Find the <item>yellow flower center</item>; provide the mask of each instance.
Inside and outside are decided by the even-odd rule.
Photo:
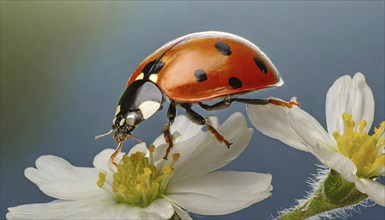
[[[343,112],[342,117],[345,124],[345,132],[341,135],[337,131],[333,133],[333,136],[337,142],[338,148],[338,152],[349,158],[353,161],[356,166],[357,170],[357,176],[367,178],[371,178],[379,176],[380,170],[384,169],[385,165],[385,156],[382,148],[385,144],[385,140],[381,137],[384,132],[385,126],[385,120],[381,123],[379,128],[374,128],[374,134],[371,136],[363,131],[367,124],[365,120],[360,121],[359,126],[357,131],[354,129],[355,123],[350,114],[344,113]]]
[[[167,187],[168,183],[174,172],[174,164],[179,158],[179,154],[173,154],[172,161],[169,165],[163,165],[159,168],[156,167],[153,162],[153,153],[156,148],[152,145],[149,150],[150,156],[148,159],[143,152],[137,152],[130,155],[124,155],[118,165],[117,172],[114,172],[113,177],[112,184],[106,184],[108,181],[106,177],[107,173],[100,172],[97,184],[101,188],[106,186],[111,187],[115,197],[115,201],[118,203],[125,203],[133,206],[146,207],[153,201],[161,197],[164,193]]]

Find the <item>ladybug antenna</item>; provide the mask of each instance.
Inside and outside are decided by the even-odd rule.
[[[111,134],[113,131],[112,129],[106,133],[99,135],[95,136],[95,139],[98,139],[107,135]]]

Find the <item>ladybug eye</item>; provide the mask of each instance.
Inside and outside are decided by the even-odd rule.
[[[136,118],[137,113],[135,112],[130,112],[128,115],[127,113],[126,122],[128,125],[134,125],[136,121],[137,116]]]

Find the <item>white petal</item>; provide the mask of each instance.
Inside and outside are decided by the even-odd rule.
[[[192,154],[192,152],[196,150],[196,146],[197,146],[204,142],[205,137],[206,138],[207,134],[201,130],[194,136],[192,137],[187,140],[183,141],[177,141],[173,142],[174,145],[169,154],[169,158],[176,152],[182,155],[177,164],[180,164],[182,160],[183,161],[188,158],[188,155]],[[153,158],[155,162],[155,164],[160,164],[164,162],[163,158],[165,155],[166,151],[168,147],[168,144],[164,143],[156,147],[156,150],[154,154],[153,153]],[[162,134],[161,138],[164,139]],[[167,161],[171,163],[171,160]]]
[[[218,143],[211,133],[200,133],[192,139],[175,145],[171,153],[176,152],[180,152],[180,159],[176,162],[175,167],[176,169],[173,177],[171,181],[175,182],[197,175],[208,173],[218,169],[233,161],[247,146],[250,141],[252,134],[252,129],[248,128],[244,117],[240,113],[236,113],[231,116],[219,127],[218,132],[222,135],[229,141],[233,143],[228,150],[224,143]]]
[[[146,145],[147,144],[143,142],[138,144],[137,143],[134,147],[133,146],[130,150],[128,154],[129,155],[133,153],[140,152],[144,153],[146,155],[148,153],[148,149]]]
[[[65,160],[59,157],[49,155],[47,156],[42,156],[36,160],[36,165],[37,169],[33,168],[27,168],[25,171],[25,176],[39,187],[41,191],[50,196],[55,198],[72,200],[70,199],[80,199],[99,195],[104,193],[104,191],[97,187],[96,183],[98,179],[98,170],[93,168],[75,167]]]
[[[270,196],[272,188],[271,183],[271,175],[267,174],[262,174],[247,172],[224,172],[215,172],[195,177],[179,183],[169,185],[167,192],[166,198],[185,209],[198,214],[209,215],[221,215],[231,213],[245,208]]]
[[[309,150],[309,140],[306,141],[298,135],[296,130],[299,128],[305,128],[302,130],[306,131],[305,137],[308,139],[312,139],[311,143],[322,142],[326,142],[332,145],[332,142],[326,132],[318,122],[310,115],[301,109],[295,106],[291,108],[288,108],[271,104],[266,105],[247,105],[247,111],[251,122],[259,131],[268,136],[277,139],[290,146],[297,149],[308,152]]]
[[[334,83],[329,89],[327,93],[326,100],[326,113],[327,127],[329,134],[331,134],[336,131],[342,133],[344,130],[344,124],[342,120],[342,113],[346,111],[350,102],[350,95],[352,84],[352,80],[350,76],[346,75],[337,79]]]
[[[107,198],[103,196],[98,196],[91,199],[85,199],[72,201],[64,200],[56,200],[52,202],[48,203],[32,204],[24,205],[8,208],[7,219],[74,219],[87,218],[89,219],[97,217],[96,213],[101,214],[100,212],[107,209],[112,203],[112,198]]]
[[[382,206],[385,206],[385,186],[378,182],[370,180],[371,179],[358,178],[356,184],[355,182],[356,187],[359,191],[368,195],[370,199],[371,199],[378,204]]]
[[[134,219],[132,220],[141,219],[145,220],[150,219],[169,219],[173,215],[174,211],[172,204],[168,201],[164,199],[159,199],[154,201],[147,207],[143,208],[137,207],[133,207],[126,204],[117,204],[114,200],[112,204],[111,204],[106,207],[99,207],[100,210],[95,212],[91,217],[87,217],[85,218],[92,219]]]
[[[294,110],[300,108],[294,107],[295,109],[292,110],[289,115],[289,119],[287,119],[291,122],[291,126],[300,138],[302,143],[309,149],[313,148],[318,144],[324,147],[330,148],[335,151],[337,147],[335,140],[331,138],[324,128],[319,124],[319,122],[306,112],[302,110]]]
[[[189,214],[178,206],[174,204],[173,205],[173,206],[175,213],[179,216],[181,220],[192,220],[192,219]]]
[[[181,116],[177,116],[175,120],[170,129],[171,133],[173,137],[173,144],[175,145],[182,142],[186,142],[193,138],[196,139],[196,136],[200,136],[203,132],[202,133],[202,128],[203,126],[195,124],[184,115],[179,115]],[[168,149],[168,144],[165,143],[164,135],[163,134],[159,136],[158,136],[153,143],[156,147],[156,152],[154,155],[154,161],[158,161],[158,163],[161,162],[165,154],[167,147]]]
[[[194,123],[185,116],[183,114],[182,116],[178,116],[175,120],[175,121],[171,127],[171,131],[173,134],[176,130],[177,131],[182,135],[175,140],[176,143],[185,141],[195,136],[201,130],[203,126]]]
[[[209,116],[207,119],[210,125],[217,129],[218,129],[219,125],[219,121],[217,117],[213,116]]]
[[[174,141],[175,143],[182,142],[191,138],[195,136],[202,128],[203,127],[192,122],[184,115],[180,115],[175,118],[174,122],[171,127],[170,130],[172,134],[176,131],[180,133],[180,136]],[[162,134],[152,143],[157,147],[163,144],[165,144],[165,140],[164,139],[163,134]]]
[[[131,206],[127,204],[117,204],[113,199],[101,204],[102,207],[95,207],[99,210],[94,210],[92,214],[87,215],[85,214],[84,218],[92,219],[134,219],[132,220],[141,219],[145,220],[150,219],[169,219],[173,215],[174,211],[172,204],[168,201],[164,199],[159,199],[152,202],[149,206],[144,208]],[[75,218],[83,219],[84,217],[78,215],[80,214],[76,214]],[[77,218],[79,217],[83,217],[81,218]]]
[[[368,132],[372,124],[374,115],[374,100],[372,92],[370,88],[366,83],[364,75],[360,73],[356,73],[352,79],[347,75],[343,76],[336,80],[329,90],[326,97],[326,110],[327,128],[329,133],[331,134],[335,131],[339,131],[338,132],[343,134],[345,126],[342,119],[342,113],[352,114],[354,120],[358,125],[361,120],[367,120],[367,126],[364,131]]]
[[[179,144],[180,145],[184,145],[189,142],[195,142],[190,139],[198,140],[202,140],[206,134],[202,130],[203,126],[195,124],[185,116],[181,115],[176,118],[173,124],[170,129],[173,136],[173,144],[175,145]],[[164,139],[164,135],[162,133],[153,143],[156,147],[156,152],[154,155],[154,161],[158,161],[158,163],[161,163],[164,156],[167,148],[168,148],[168,144],[166,144]],[[218,128],[218,118],[211,116],[207,118],[209,122],[214,128]],[[188,152],[194,149],[189,149],[185,148]]]
[[[136,209],[140,209],[140,215],[141,219],[170,219],[171,217],[174,213],[174,209],[171,203],[168,201],[164,199],[160,199],[153,201],[148,207],[144,208],[138,208]]]
[[[239,200],[247,200],[256,195],[267,190],[271,187],[271,182],[272,176],[269,174],[265,174],[249,172],[220,171],[219,171],[210,173],[193,177],[183,181],[169,185],[167,189],[167,194],[180,194],[187,193],[204,194],[221,199],[230,200],[234,199]]]
[[[365,129],[363,130],[368,133],[372,125],[374,118],[375,101],[374,100],[373,94],[370,88],[367,84],[364,75],[361,73],[356,73],[353,77],[353,88],[355,92],[354,95],[354,102],[352,111],[353,119],[357,122],[357,126],[358,126],[358,122],[362,120],[366,120],[367,121],[367,125]]]
[[[169,219],[172,215],[174,211],[172,205],[167,200],[161,199],[154,201],[149,207],[143,208],[130,206],[126,204],[117,204],[112,197],[101,196],[97,197],[74,201],[56,200],[49,203],[33,204],[25,205],[9,208],[6,217],[9,219]]]
[[[354,163],[348,158],[343,155],[332,150],[326,147],[322,147],[318,145],[317,146],[313,148],[311,152],[325,165],[330,168],[335,170],[339,173],[340,173],[343,178],[351,182],[355,182],[356,178],[355,174],[357,170]]]
[[[272,138],[275,138],[292,147],[304,151],[308,151],[307,147],[301,142],[301,140],[296,133],[292,128],[288,117],[289,113],[294,107],[291,109],[270,104],[268,105],[247,105],[247,112],[250,120],[253,126],[262,133]]]
[[[114,152],[116,150],[112,149],[108,148],[109,149],[105,149],[95,156],[93,163],[93,166],[101,170],[108,171],[110,170],[108,164],[110,157]],[[120,152],[116,157],[115,161],[120,161],[122,157],[124,154]]]
[[[162,146],[160,145],[165,145],[165,142],[163,134],[159,136],[153,141],[152,145],[153,144],[157,147]]]

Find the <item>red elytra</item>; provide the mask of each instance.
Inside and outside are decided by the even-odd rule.
[[[136,69],[128,81],[127,85],[129,85],[137,79],[149,63],[159,58],[163,65],[157,75],[156,85],[171,99],[176,102],[187,102],[192,103],[205,101],[224,96],[253,91],[267,88],[281,86],[283,82],[276,68],[269,59],[257,46],[245,39],[235,35],[227,33],[211,31],[191,34],[178,38],[166,44],[143,60]],[[204,72],[206,76],[204,81],[198,81],[195,72]]]

